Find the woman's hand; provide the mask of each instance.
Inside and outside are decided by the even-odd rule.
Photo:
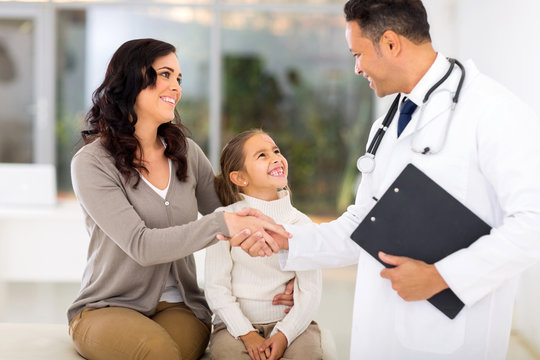
[[[266,340],[255,331],[251,331],[245,335],[239,337],[243,342],[246,349],[249,355],[252,360],[266,360],[270,355],[270,351],[269,349],[265,351],[260,352],[259,349]]]
[[[275,295],[272,302],[273,305],[282,305],[289,306],[289,307],[285,309],[285,313],[289,313],[290,310],[293,305],[294,307],[294,286],[295,278],[292,278],[287,284],[284,293]]]
[[[288,249],[288,239],[290,235],[281,225],[277,225],[273,220],[255,209],[246,208],[237,213],[224,213],[225,221],[232,236],[229,240],[232,246],[239,246],[252,256],[269,256],[273,253],[277,253],[281,249]],[[218,236],[218,239],[227,239],[222,236]]]
[[[259,349],[259,354],[264,350],[266,354],[269,348],[271,351],[268,360],[273,360],[280,359],[285,351],[288,345],[288,341],[285,335],[280,331],[279,331],[268,339],[264,341],[263,345]]]

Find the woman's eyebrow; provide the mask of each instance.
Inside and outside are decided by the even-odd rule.
[[[166,69],[174,73],[174,69],[173,68],[166,66],[164,66],[159,68],[156,70]],[[180,75],[181,77],[181,74]]]

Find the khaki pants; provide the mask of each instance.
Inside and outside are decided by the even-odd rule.
[[[155,315],[148,317],[132,309],[117,307],[109,307],[98,309],[86,308],[74,317],[70,323],[70,333],[77,351],[84,357],[88,359],[135,360],[194,360],[199,358],[204,352],[208,343],[211,326],[198,319],[184,303],[173,303],[159,302]]]
[[[241,339],[235,339],[228,331],[223,323],[216,326],[211,336],[210,343],[210,354],[212,360],[251,360]],[[305,331],[296,338],[286,349],[281,359],[308,360],[322,360],[321,336],[319,328],[316,322],[312,322]],[[265,338],[269,338],[276,322],[268,324],[253,324],[254,328],[259,331],[259,334]]]

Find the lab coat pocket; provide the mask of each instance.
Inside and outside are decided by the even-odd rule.
[[[469,173],[469,168],[470,160],[463,156],[452,155],[452,156],[447,155],[433,156],[431,157],[423,155],[417,159],[416,166],[436,183],[458,200],[464,202],[467,192],[467,185]]]
[[[438,354],[450,354],[454,352],[464,344],[467,312],[464,308],[455,319],[450,319],[427,301],[423,301],[407,302],[400,299],[396,303],[395,326],[397,337],[402,346],[411,350],[427,352]]]

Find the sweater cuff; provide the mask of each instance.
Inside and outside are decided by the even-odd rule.
[[[287,328],[282,322],[278,322],[271,332],[270,336],[274,335],[279,331],[283,333],[287,339],[287,346],[288,346],[297,338],[299,334],[295,334],[293,330]]]
[[[221,320],[225,323],[230,334],[236,339],[240,336],[245,335],[252,331],[257,331],[252,325],[251,323],[242,313],[225,311],[217,311],[218,315]]]

